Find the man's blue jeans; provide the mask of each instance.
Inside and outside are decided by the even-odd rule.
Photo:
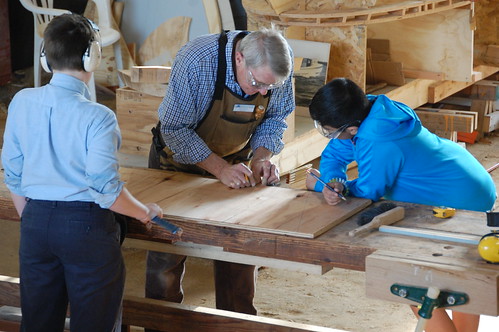
[[[34,200],[27,199],[27,203],[21,218],[21,237],[19,253],[20,266],[22,323],[22,331],[62,331],[69,301],[70,307],[70,324],[72,332],[91,331],[114,332],[116,322],[120,321],[119,316],[124,289],[125,269],[120,247],[119,237],[120,231],[119,226],[110,210],[100,208],[97,204],[88,202],[69,202]]]

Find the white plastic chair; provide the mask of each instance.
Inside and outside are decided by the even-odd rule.
[[[21,4],[29,11],[33,13],[34,19],[34,86],[37,87],[41,85],[41,67],[39,58],[44,31],[47,25],[53,17],[67,13],[71,13],[70,11],[62,9],[53,8],[53,0],[24,0],[20,0]],[[110,0],[93,0],[96,5],[98,20],[95,21],[99,27],[101,39],[102,47],[112,45],[115,53],[116,65],[117,69],[123,69],[123,63],[120,42],[121,35],[120,32],[112,28],[112,13]],[[96,102],[96,93],[94,75],[92,75],[88,85],[90,91],[91,99]]]

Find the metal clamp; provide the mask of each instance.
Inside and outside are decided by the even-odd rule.
[[[469,300],[467,293],[447,291],[440,291],[437,298],[433,299],[427,296],[428,288],[396,284],[393,284],[390,288],[392,294],[414,301],[418,303],[422,304],[420,311],[418,312],[420,316],[427,319],[431,318],[432,312],[434,308],[442,308],[467,304]]]

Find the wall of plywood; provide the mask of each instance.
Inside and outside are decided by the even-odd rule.
[[[470,81],[473,67],[473,31],[470,26],[470,11],[466,9],[454,9],[449,11],[403,20],[369,25],[367,31],[367,38],[386,39],[390,40],[390,54],[392,61],[402,62],[404,69],[413,69],[445,74],[445,80]]]

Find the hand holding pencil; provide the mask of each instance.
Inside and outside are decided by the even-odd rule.
[[[340,201],[336,198],[346,201],[346,199],[344,195],[335,188],[334,188],[330,185],[324,181],[311,170],[313,169],[308,169],[307,172],[309,174],[315,179],[324,185],[324,187],[328,189],[330,191],[336,194],[334,197],[327,197],[330,195],[328,195],[323,191],[326,201],[331,205],[336,205]]]

